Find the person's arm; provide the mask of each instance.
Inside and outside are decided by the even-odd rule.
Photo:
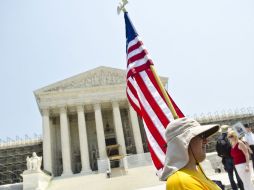
[[[241,140],[245,142],[247,142],[246,133],[242,138]]]
[[[222,156],[219,150],[219,144],[217,140],[216,145],[216,151],[218,156],[221,157],[222,157]]]
[[[240,150],[244,153],[246,161],[246,166],[245,170],[248,171],[249,171],[249,154],[247,146],[241,141],[239,140],[238,144],[239,142],[239,146],[238,146]]]
[[[247,149],[250,154],[253,154],[253,152],[250,147],[248,142],[243,140],[242,140],[245,145],[246,145]]]

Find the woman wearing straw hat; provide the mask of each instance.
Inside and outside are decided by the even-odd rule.
[[[206,150],[207,138],[219,130],[219,125],[201,125],[193,119],[185,118],[181,118],[173,121],[169,124],[166,130],[167,151],[166,153],[165,164],[161,174],[160,175],[160,180],[167,180],[166,187],[167,190],[180,190],[184,189],[193,190],[220,190],[220,188],[212,181],[206,177],[201,168],[199,164],[201,162],[205,159],[206,155]]]
[[[251,165],[250,165],[248,148],[238,137],[236,132],[232,130],[228,132],[228,138],[232,144],[231,155],[232,156],[234,161],[235,167],[243,183],[244,187],[245,190],[254,190],[254,187],[251,180],[251,176],[253,172],[253,169]]]

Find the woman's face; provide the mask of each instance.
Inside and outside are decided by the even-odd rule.
[[[201,135],[203,134],[199,135],[195,137],[190,141],[190,145],[189,146],[191,150],[190,149],[190,153],[192,152],[193,155],[197,162],[201,162],[205,160],[206,156],[206,147],[207,141],[206,137],[205,137]]]
[[[233,144],[236,140],[237,142],[237,138],[232,134],[230,134],[227,136],[231,143],[233,142]]]

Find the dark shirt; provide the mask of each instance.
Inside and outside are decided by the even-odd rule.
[[[216,150],[218,154],[218,156],[222,157],[223,158],[232,158],[230,153],[231,151],[231,145],[227,137],[227,133],[222,133],[218,138],[216,145]]]

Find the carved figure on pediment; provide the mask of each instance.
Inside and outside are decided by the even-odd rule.
[[[125,74],[122,72],[118,72],[114,70],[108,70],[100,69],[102,70],[97,70],[93,72],[87,74],[77,80],[71,81],[66,83],[66,82],[60,84],[60,85],[47,90],[48,91],[60,91],[65,89],[80,88],[92,87],[109,85],[120,84],[125,83]]]
[[[92,82],[93,80],[92,85],[93,86],[98,86],[98,82],[100,82],[98,80],[99,78],[97,74],[95,73],[92,78]]]
[[[109,84],[113,84],[113,80],[112,75],[111,73],[107,73],[105,77],[106,79],[106,83]]]
[[[92,79],[91,78],[87,78],[86,82],[87,86],[92,86]]]
[[[110,74],[110,83],[113,84],[115,83],[114,78],[113,79],[112,74]]]
[[[96,85],[104,85],[105,84],[105,80],[104,75],[102,72],[98,77],[97,75],[98,84]]]
[[[94,84],[94,79],[92,74],[90,77],[90,82],[91,80],[90,86],[93,86]]]
[[[125,76],[119,75],[118,74],[116,75],[117,83],[121,83],[125,82]]]
[[[117,85],[118,81],[118,77],[114,74],[112,77],[112,78],[115,84],[116,83]]]

